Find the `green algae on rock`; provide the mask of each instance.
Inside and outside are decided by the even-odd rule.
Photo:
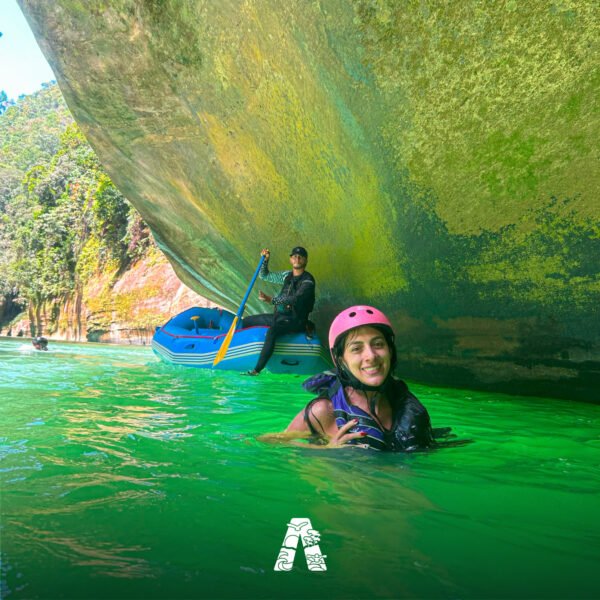
[[[354,303],[374,303],[391,314],[398,328],[402,374],[432,381],[593,400],[600,373],[598,252],[600,243],[597,152],[598,126],[597,13],[594,3],[560,0],[550,3],[451,3],[375,0],[301,2],[178,0],[108,0],[104,2],[19,0],[72,111],[116,185],[142,214],[183,282],[212,300],[233,309],[242,295],[261,246],[270,245],[275,265],[284,268],[287,249],[298,242],[310,249],[310,267],[318,282],[318,321],[323,327],[339,307]]]

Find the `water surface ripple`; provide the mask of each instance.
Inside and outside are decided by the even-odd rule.
[[[458,438],[474,440],[471,444],[409,455],[368,452],[352,449],[328,451],[261,443],[257,436],[282,429],[309,398],[301,389],[301,377],[263,375],[245,379],[238,374],[171,367],[158,362],[147,348],[57,343],[46,353],[35,352],[21,340],[0,339],[0,437],[2,597],[13,598],[588,598],[600,598],[597,570],[600,558],[600,405],[410,385],[430,411],[435,427],[452,426]],[[309,517],[320,534],[328,572],[310,573],[300,548],[292,573],[274,573],[273,568],[290,518]]]

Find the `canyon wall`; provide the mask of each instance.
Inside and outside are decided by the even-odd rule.
[[[322,334],[336,311],[350,304],[372,303],[389,313],[397,328],[401,374],[436,383],[594,400],[600,387],[599,222],[597,8],[593,2],[424,2],[381,0],[324,0],[305,2],[270,0],[108,0],[99,4],[80,0],[19,0],[72,112],[116,185],[142,214],[181,280],[199,293],[228,308],[236,308],[254,269],[261,246],[271,247],[273,268],[285,268],[289,249],[300,243],[309,249],[309,268],[317,280],[316,320]],[[261,309],[254,294],[249,310]]]
[[[200,296],[179,281],[168,261],[156,251],[151,251],[149,255],[140,260],[123,273],[109,272],[100,273],[74,295],[64,299],[37,305],[32,304],[27,312],[20,315],[0,329],[0,335],[26,336],[43,335],[51,339],[70,341],[85,341],[130,344],[149,344],[156,326],[162,325],[174,315],[193,306],[215,306],[211,302]]]

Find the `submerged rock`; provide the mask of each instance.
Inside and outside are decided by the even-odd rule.
[[[217,303],[235,309],[253,272],[261,246],[271,247],[273,268],[285,268],[289,248],[300,243],[309,249],[311,270],[318,281],[317,321],[324,328],[336,310],[353,303],[372,303],[390,313],[397,327],[402,374],[440,383],[589,399],[599,383],[598,171],[595,151],[598,137],[595,4],[570,0],[553,3],[403,2],[388,0],[323,0],[316,2],[177,0],[111,0],[98,4],[80,0],[19,0],[72,111],[114,182],[144,217],[183,282]],[[250,310],[263,310],[254,297]]]

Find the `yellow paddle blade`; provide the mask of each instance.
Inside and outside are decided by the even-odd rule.
[[[213,362],[213,366],[217,365],[221,361],[224,359],[228,349],[233,336],[235,332],[238,319],[236,315],[231,326],[223,341],[221,346]]]

